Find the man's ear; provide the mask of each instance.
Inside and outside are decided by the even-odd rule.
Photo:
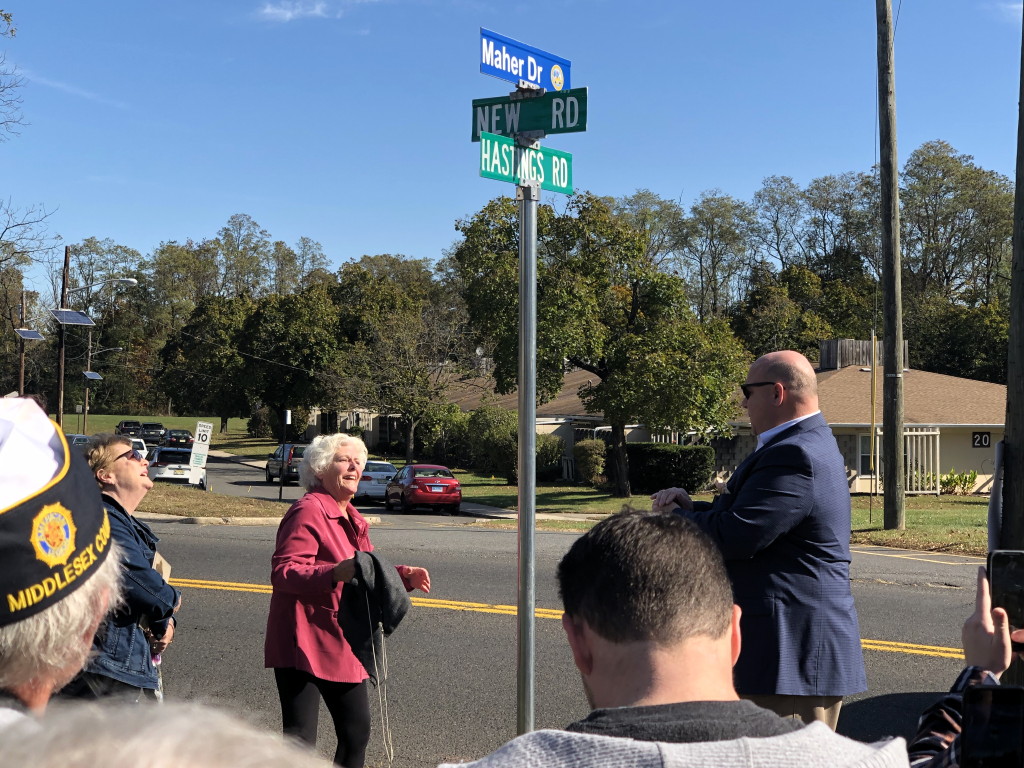
[[[563,612],[562,623],[577,668],[584,677],[589,676],[593,668],[593,655],[581,621],[573,619],[569,614]]]
[[[731,662],[734,667],[739,657],[742,645],[740,628],[741,610],[739,606],[734,604],[732,607],[732,615],[730,623],[731,653]]]

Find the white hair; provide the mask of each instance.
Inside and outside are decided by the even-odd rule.
[[[361,438],[345,433],[317,436],[305,449],[302,460],[299,466],[299,483],[309,492],[321,484],[320,477],[333,460],[339,449],[345,446],[355,446],[361,455],[365,466],[368,455],[368,449]]]
[[[330,763],[296,742],[288,741],[278,733],[256,728],[225,712],[202,705],[168,702],[157,709],[136,704],[113,704],[63,703],[58,700],[49,705],[41,729],[28,730],[33,724],[11,726],[5,733],[2,764],[7,768],[135,768],[141,765],[151,768],[330,768]]]
[[[115,541],[111,540],[107,558],[78,588],[41,612],[0,628],[0,689],[7,690],[37,682],[65,683],[83,668],[90,653],[95,628],[108,612],[117,608],[122,602],[121,567],[121,551]]]

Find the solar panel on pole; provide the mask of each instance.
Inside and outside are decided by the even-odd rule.
[[[96,326],[94,322],[89,316],[82,312],[68,309],[53,309],[48,310],[58,323],[64,325]]]

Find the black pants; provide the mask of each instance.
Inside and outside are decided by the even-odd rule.
[[[371,717],[366,683],[341,683],[322,680],[308,673],[291,668],[275,668],[274,672],[282,709],[283,730],[286,735],[295,736],[315,748],[317,737],[319,703],[321,696],[332,717],[337,737],[337,748],[334,759],[335,764],[344,768],[363,768],[370,733]]]

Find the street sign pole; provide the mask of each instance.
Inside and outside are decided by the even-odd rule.
[[[536,411],[536,303],[537,213],[540,189],[536,182],[525,182],[517,186],[520,225],[519,236],[520,277],[519,286],[520,321],[518,403],[519,417],[518,432],[518,527],[519,583],[518,605],[517,734],[522,735],[534,729],[535,674],[535,614],[536,598],[535,575]]]
[[[571,154],[541,147],[537,141],[550,133],[586,131],[587,89],[571,90],[570,61],[482,28],[480,72],[517,84],[517,91],[506,98],[474,100],[472,140],[480,142],[480,176],[517,184],[519,227],[518,473],[517,711],[517,732],[520,736],[534,729],[536,580],[535,571],[536,489],[537,223],[540,189],[571,195],[573,191]]]

